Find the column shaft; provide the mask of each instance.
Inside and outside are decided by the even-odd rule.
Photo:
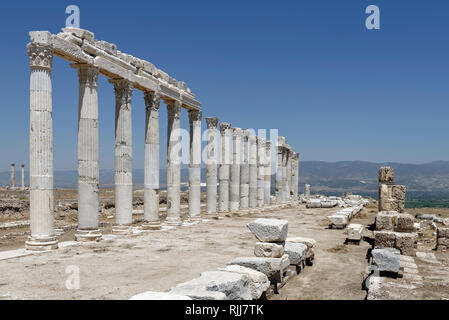
[[[21,188],[24,189],[25,189],[25,174],[24,165],[22,165],[21,168]]]
[[[292,198],[292,153],[290,148],[288,152],[286,171],[287,175],[287,201],[290,202]]]
[[[54,205],[53,182],[53,144],[52,121],[52,84],[51,75],[53,51],[51,45],[32,42],[27,45],[31,71],[30,78],[30,197],[30,217],[31,235],[26,243],[27,250],[41,250],[56,249],[58,246],[54,231]]]
[[[275,188],[276,204],[281,204],[282,202],[282,179],[283,157],[283,146],[285,141],[285,137],[278,137],[277,146],[276,151],[277,151],[276,172]]]
[[[241,150],[242,128],[233,128],[232,130],[233,152],[231,168],[230,198],[230,207],[231,211],[238,211],[240,203],[240,172],[241,154]]]
[[[168,120],[167,133],[167,214],[166,223],[170,225],[179,225],[182,223],[180,215],[181,165],[181,143],[180,126],[181,104],[179,101],[167,101]]]
[[[160,97],[158,93],[154,92],[145,92],[144,96],[146,111],[145,120],[145,146],[144,169],[144,219],[145,221],[142,226],[142,229],[147,230],[157,230],[161,228],[159,214],[159,129],[159,121]]]
[[[219,212],[229,212],[229,193],[230,161],[230,135],[231,123],[220,123],[220,131],[221,137],[220,141],[221,147],[221,158],[219,172]]]
[[[219,119],[217,118],[206,118],[207,126],[207,143],[206,170],[206,186],[207,190],[206,209],[206,214],[211,215],[216,215],[217,211],[217,185],[218,179],[217,175],[218,149],[218,134],[217,127]]]
[[[99,225],[99,140],[98,117],[98,95],[97,91],[98,75],[98,69],[86,64],[76,64],[72,67],[78,68],[79,88],[78,137],[78,229],[75,237],[77,241],[95,241],[101,239],[101,234],[98,229]]]
[[[115,122],[115,171],[114,175],[115,185],[115,225],[112,232],[119,234],[128,234],[131,230],[131,225],[133,221],[132,216],[132,202],[133,198],[132,181],[132,116],[131,111],[132,89],[132,83],[123,79],[110,80],[114,85],[116,103]]]
[[[190,133],[190,154],[189,177],[189,219],[195,221],[201,221],[201,208],[200,204],[201,198],[201,125],[202,111],[189,111]]]
[[[245,210],[249,208],[249,170],[250,172],[249,163],[249,139],[250,131],[244,131],[243,135],[242,154],[242,158],[240,184],[240,209]]]
[[[265,171],[264,180],[264,201],[265,205],[270,205],[271,201],[271,142],[267,140],[266,144],[265,155],[265,164],[264,173]]]
[[[250,155],[249,162],[249,207],[253,209],[257,207],[257,183],[258,179],[257,158],[257,136],[249,136],[249,151]]]
[[[11,181],[11,188],[15,188],[15,164],[13,164],[15,163],[11,164],[11,175],[10,173]]]
[[[259,138],[257,139],[258,159],[258,164],[257,168],[258,172],[257,181],[257,207],[263,207],[264,205],[264,199],[265,193],[264,189],[265,181],[265,149],[266,143],[265,139]]]

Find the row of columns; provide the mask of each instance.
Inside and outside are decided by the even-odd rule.
[[[206,214],[216,216],[217,212],[223,212],[261,208],[271,203],[271,142],[250,134],[249,130],[244,131],[240,128],[231,128],[231,123],[220,123],[220,136],[221,160],[218,164],[218,118],[206,118],[207,126],[206,172],[207,192]],[[32,42],[27,46],[30,63],[30,211],[31,235],[26,243],[27,248],[33,250],[53,249],[58,247],[54,229],[52,102],[52,85],[51,78],[53,50],[49,45]],[[78,153],[78,227],[75,238],[79,241],[100,240],[102,236],[99,230],[99,132],[98,109],[98,68],[85,64],[71,64],[78,71],[79,85]],[[125,79],[109,79],[115,91],[115,139],[114,162],[115,200],[115,222],[112,233],[127,234],[131,232],[133,191],[132,176],[132,105],[133,83]],[[159,92],[145,91],[144,95],[145,105],[144,222],[141,229],[152,230],[161,228],[159,213],[159,110],[162,97]],[[166,99],[168,119],[167,132],[167,215],[165,223],[169,225],[180,225],[181,150],[180,120],[182,105],[179,101]],[[201,111],[193,109],[189,111],[190,135],[189,196],[189,219],[193,221],[201,220],[200,200],[201,196]],[[276,170],[276,202],[284,203],[297,196],[298,166],[294,154],[281,136],[278,143],[278,166]],[[231,157],[231,135],[232,139],[232,162],[228,161]],[[219,186],[219,194],[217,202],[217,182]]]
[[[11,181],[11,188],[15,188],[16,187],[15,182],[15,165],[13,162],[11,165],[10,177]],[[21,189],[25,189],[25,166],[23,163],[21,166]]]

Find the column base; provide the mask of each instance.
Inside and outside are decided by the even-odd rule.
[[[189,215],[188,221],[192,223],[197,223],[202,222],[202,218],[200,214],[199,216],[194,216],[190,217]]]
[[[36,251],[45,251],[54,250],[58,249],[58,242],[55,236],[38,238],[30,236],[26,242],[25,241],[25,246],[27,250]]]
[[[132,233],[132,229],[131,226],[125,225],[116,225],[112,227],[112,233],[116,235],[128,235]]]
[[[91,230],[84,230],[78,229],[76,234],[75,235],[75,240],[79,242],[85,242],[100,241],[102,238],[102,234],[101,234],[99,229]]]
[[[219,216],[217,212],[213,212],[207,213],[207,211],[204,215],[204,219],[214,219],[218,220],[219,218]]]
[[[176,218],[166,218],[165,225],[170,226],[178,226],[182,225],[182,220],[178,217]]]
[[[160,222],[159,221],[149,222],[145,221],[140,227],[141,230],[160,230],[162,227]]]

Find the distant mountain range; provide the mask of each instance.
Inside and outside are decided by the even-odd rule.
[[[328,193],[341,193],[349,191],[364,194],[377,194],[377,174],[380,166],[390,166],[394,168],[397,184],[407,185],[407,192],[442,193],[449,192],[449,161],[439,161],[423,164],[377,163],[354,161],[335,162],[335,163],[315,161],[302,161],[300,165],[300,191],[302,191],[305,183],[310,184],[313,192]],[[55,171],[54,183],[56,188],[77,188],[77,171]],[[113,170],[100,170],[100,187],[113,187]],[[133,171],[134,187],[143,187],[144,173],[142,168]],[[2,172],[0,176],[0,185],[10,185],[10,172]],[[166,170],[161,168],[160,177],[161,188],[165,188],[166,178]],[[183,182],[188,183],[188,169],[183,167],[181,176]],[[16,184],[20,186],[20,172],[19,169],[16,173]],[[202,168],[202,181],[205,182],[205,168]],[[26,184],[28,184],[28,173],[26,173]]]

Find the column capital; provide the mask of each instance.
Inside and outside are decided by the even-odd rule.
[[[125,104],[130,104],[132,96],[133,84],[129,81],[125,79],[109,79],[108,81],[112,84],[114,85],[114,90],[117,98],[126,100],[121,103],[121,105]]]
[[[181,102],[174,100],[170,101],[167,101],[166,104],[168,113],[168,117],[179,119],[181,114]]]
[[[243,133],[242,129],[240,128],[232,128],[232,131],[233,137],[241,137]]]
[[[222,122],[221,124],[220,122],[220,131],[221,135],[223,135],[227,134],[229,129],[231,129],[231,123]]]
[[[266,143],[266,148],[269,149],[271,148],[271,141],[267,140]]]
[[[145,91],[144,94],[144,98],[146,109],[149,110],[158,112],[160,108],[160,104],[161,98],[159,93],[150,91]]]
[[[278,139],[278,145],[279,147],[283,147],[286,143],[286,138],[282,136],[279,136]]]
[[[79,82],[80,86],[85,86],[95,88],[97,88],[98,84],[98,80],[99,70],[98,68],[88,64],[71,64],[72,69],[73,68],[77,68],[78,70],[78,74]]]
[[[188,111],[189,117],[189,121],[192,122],[197,121],[201,121],[202,117],[202,111],[200,110],[190,110]]]
[[[30,68],[46,69],[52,71],[52,63],[54,51],[51,44],[43,44],[34,42],[30,42],[27,46],[27,50],[29,58]]]
[[[207,128],[210,129],[217,129],[218,124],[219,120],[217,117],[208,117],[206,118],[205,119],[207,124]]]

